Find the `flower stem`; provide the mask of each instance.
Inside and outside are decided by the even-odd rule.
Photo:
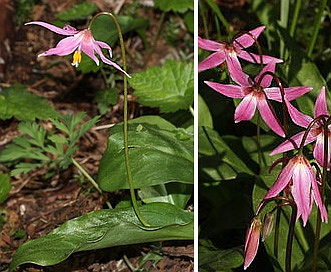
[[[297,214],[297,206],[295,205],[291,205],[292,211],[290,220],[286,247],[285,266],[285,271],[287,272],[291,272],[291,265],[292,249],[294,234],[294,230]]]
[[[79,163],[73,158],[71,158],[72,162],[79,170],[90,182],[101,195],[103,195],[103,193],[102,191],[95,180],[91,177]],[[106,203],[109,208],[109,209],[113,209],[113,208],[109,201],[106,201]]]
[[[206,2],[210,7],[216,15],[220,21],[221,21],[227,32],[227,33],[231,33],[230,25],[224,16],[220,9],[217,5],[213,0],[206,0]]]
[[[325,8],[327,3],[327,0],[323,0],[319,1],[319,9],[317,14],[315,17],[314,27],[313,32],[312,39],[311,37],[310,42],[307,52],[308,57],[311,57],[316,41],[319,30],[321,23],[321,19]]]
[[[124,95],[124,100],[123,102],[124,106],[123,131],[124,151],[124,155],[126,170],[127,179],[129,187],[131,199],[134,211],[136,215],[139,220],[145,227],[150,226],[141,214],[139,209],[135,193],[129,157],[129,148],[128,141],[129,143],[128,130],[128,88],[127,77],[124,73],[123,83]],[[113,20],[116,26],[118,33],[122,56],[123,66],[124,71],[126,71],[126,59],[125,48],[121,28],[117,19],[112,13],[108,12],[100,12],[94,16],[90,23],[91,25],[93,21],[96,18],[101,15],[105,15],[110,16]]]

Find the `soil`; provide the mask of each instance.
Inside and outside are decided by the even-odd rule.
[[[0,2],[0,82],[0,88],[22,83],[31,92],[45,98],[61,113],[76,113],[85,111],[89,119],[99,114],[97,103],[93,101],[97,90],[105,88],[105,84],[101,74],[81,74],[71,64],[69,58],[53,56],[36,59],[37,55],[55,45],[61,37],[43,28],[18,25],[16,19],[16,8],[13,0],[5,0]],[[43,168],[12,178],[12,189],[8,198],[0,207],[1,217],[6,218],[0,234],[0,271],[7,271],[13,255],[19,246],[25,242],[45,235],[68,220],[92,211],[106,208],[104,199],[87,181],[83,181],[76,168],[72,167],[46,180],[47,169]],[[133,271],[141,257],[150,252],[158,252],[162,258],[159,262],[147,261],[141,271],[193,271],[193,241],[182,242],[175,241],[153,244],[127,246],[74,254],[67,260],[53,267],[40,267],[33,265],[26,265],[18,271]],[[122,95],[110,111],[102,116],[97,128],[91,130],[82,137],[79,143],[79,150],[74,157],[87,171],[91,176],[96,177],[99,162],[106,147],[108,136],[108,129],[102,128],[121,121],[123,116]],[[129,35],[125,41],[128,52],[128,62],[131,66],[130,71],[138,72],[149,66],[158,65],[164,62],[165,58],[178,59],[180,49],[186,51],[184,43],[175,48],[160,37],[157,46],[151,52],[146,49],[142,40],[137,35]],[[38,20],[52,22],[56,13],[66,10],[81,1],[42,0],[36,2],[31,13],[25,21]],[[147,32],[147,41],[152,43],[156,34],[161,12],[147,6],[152,1],[142,0],[138,9],[140,17],[150,18],[150,28]],[[0,151],[18,134],[17,128],[18,121],[14,119],[0,121]],[[134,2],[129,0],[90,0],[96,3],[100,11],[110,10],[120,13]],[[158,114],[158,109],[151,109],[138,104],[131,94],[129,100],[129,115],[131,119],[146,114]],[[117,192],[107,195],[111,202],[118,200],[124,192]],[[119,48],[115,46],[113,54],[120,54]]]

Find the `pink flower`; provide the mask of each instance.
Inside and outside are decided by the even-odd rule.
[[[246,236],[245,246],[244,253],[245,251],[244,262],[244,270],[246,270],[252,262],[254,259],[257,253],[259,245],[260,234],[262,226],[262,223],[260,219],[256,217],[256,218],[253,219],[249,228],[247,231]]]
[[[281,94],[279,87],[269,87],[272,81],[272,75],[267,75],[262,78],[262,75],[266,72],[274,73],[276,64],[272,62],[265,66],[262,70],[256,77],[254,81],[251,80],[248,75],[239,77],[234,81],[241,86],[229,84],[223,84],[207,81],[204,82],[216,91],[226,96],[233,98],[244,98],[237,107],[235,111],[234,119],[236,123],[245,120],[251,120],[254,114],[257,107],[258,108],[262,118],[271,129],[277,134],[283,137],[286,135],[267,99],[274,100],[280,102],[282,101]],[[290,101],[304,94],[312,89],[311,87],[306,87],[301,86],[295,87],[284,88],[285,94],[285,98]]]
[[[322,166],[324,165],[324,140],[323,121],[326,122],[330,115],[327,109],[325,90],[323,86],[318,97],[315,104],[314,114],[314,118],[322,117],[322,120],[316,122],[310,130],[305,141],[304,145],[317,141],[313,152],[314,157],[318,163]],[[274,155],[280,153],[297,148],[299,147],[303,138],[305,131],[296,134],[289,140],[285,141],[272,151],[270,155]],[[288,102],[286,102],[290,115],[294,123],[302,127],[307,128],[314,119],[309,116],[304,114],[299,111]],[[331,134],[330,130],[331,126],[329,124],[328,141],[328,152],[327,165],[328,169],[330,168],[331,140]]]
[[[231,43],[223,42],[219,43],[214,41],[205,39],[198,37],[198,44],[200,48],[211,51],[216,51],[213,53],[200,63],[198,67],[198,72],[217,66],[226,61],[230,74],[233,79],[237,78],[240,74],[242,70],[241,66],[237,57],[239,57],[253,63],[260,63],[260,56],[252,53],[246,52],[244,49],[251,46],[262,32],[265,28],[265,26],[260,26],[248,32],[251,34],[244,34],[234,39]],[[273,62],[278,63],[282,62],[282,60],[269,56],[263,55],[262,60],[263,64]]]
[[[72,64],[77,67],[81,61],[81,52],[83,52],[93,60],[99,66],[99,59],[95,56],[95,52],[98,54],[103,62],[114,67],[125,74],[130,77],[120,66],[105,57],[102,51],[102,48],[107,49],[111,58],[112,56],[112,52],[111,47],[107,44],[103,42],[95,40],[92,33],[90,29],[85,29],[80,31],[71,26],[67,25],[62,28],[59,28],[53,25],[43,22],[37,21],[25,23],[25,25],[35,24],[46,28],[58,34],[64,35],[69,37],[63,39],[57,44],[55,48],[52,48],[37,56],[39,57],[44,56],[56,55],[63,56],[71,54],[75,51]]]
[[[318,185],[315,174],[309,162],[303,155],[298,154],[291,159],[289,161],[280,173],[275,183],[270,189],[264,198],[266,200],[275,197],[283,190],[288,186],[290,187],[290,191],[297,206],[297,221],[300,216],[303,221],[303,225],[305,226],[308,220],[308,218],[311,212],[313,200],[316,203],[320,210],[321,214],[321,218],[323,222],[327,222],[328,218],[326,209],[322,201]]]

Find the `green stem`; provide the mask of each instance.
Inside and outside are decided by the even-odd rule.
[[[319,9],[317,14],[315,18],[313,33],[307,52],[308,57],[311,57],[316,41],[319,30],[321,23],[321,19],[327,3],[327,0],[321,0],[319,3]]]
[[[297,214],[297,209],[296,205],[291,205],[292,211],[290,220],[286,247],[285,266],[285,271],[287,272],[291,272],[291,265],[292,249],[294,234],[294,230]]]
[[[124,100],[123,102],[124,106],[123,134],[124,140],[124,154],[126,170],[128,184],[129,186],[130,194],[133,207],[135,213],[140,222],[145,226],[150,226],[144,218],[140,212],[137,201],[134,188],[132,175],[129,157],[128,132],[128,89],[127,76],[123,73],[124,79],[123,77]],[[116,26],[118,33],[122,56],[123,66],[124,71],[126,71],[126,61],[125,48],[121,28],[117,19],[112,13],[108,12],[100,12],[94,16],[90,23],[91,25],[93,21],[99,16],[104,15],[110,16],[113,20]]]
[[[213,0],[205,0],[206,2],[210,7],[216,15],[220,21],[221,21],[227,32],[227,33],[231,33],[230,26],[230,25],[224,16],[220,9],[217,5]]]
[[[103,193],[102,191],[95,180],[91,177],[79,163],[73,158],[71,158],[71,159],[73,163],[78,169],[90,182],[101,195],[103,195]],[[113,209],[113,208],[109,201],[106,201],[106,203],[109,208],[109,209]]]

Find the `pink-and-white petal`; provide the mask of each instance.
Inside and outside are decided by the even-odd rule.
[[[73,36],[72,37],[68,37],[63,39],[57,44],[55,48],[52,48],[48,50],[43,53],[38,55],[38,57],[45,56],[56,55],[63,56],[68,55],[72,53],[76,50],[80,43],[80,40]]]
[[[313,155],[316,160],[320,165],[322,168],[324,164],[324,134],[322,131],[316,138],[316,143],[314,148]],[[330,157],[331,153],[330,146],[330,139],[328,139],[328,144],[327,163],[327,167],[329,170],[330,166]]]
[[[263,31],[265,28],[265,26],[261,26],[249,31],[249,35],[248,33],[245,33],[236,38],[233,42],[233,45],[236,47],[241,48],[239,49],[250,47],[255,41]]]
[[[327,108],[326,98],[325,87],[323,86],[320,91],[320,93],[316,100],[315,105],[314,112],[314,116],[315,118],[322,115],[329,115]]]
[[[95,50],[98,46],[94,41],[93,39],[89,39],[89,40],[84,39],[84,42],[81,43],[81,48],[82,52],[83,52],[89,57],[98,65],[99,65],[99,59],[95,56],[94,52]]]
[[[258,108],[260,112],[262,118],[269,127],[277,134],[282,137],[285,137],[285,133],[283,128],[280,123],[274,112],[270,106],[266,99],[259,99],[257,105]]]
[[[207,57],[207,58],[200,62],[198,66],[198,70],[199,72],[215,67],[219,65],[225,61],[226,57],[225,53],[222,51],[218,52],[213,53]]]
[[[242,86],[244,86],[246,87],[251,85],[249,81],[249,76],[243,72],[241,65],[236,55],[234,54],[228,54],[226,57],[226,61],[228,66],[228,70],[231,77],[236,83]]]
[[[244,270],[246,270],[250,265],[254,259],[257,253],[259,245],[260,234],[262,226],[262,221],[258,218],[254,218],[249,228],[246,233],[245,246],[244,253],[245,251],[244,264]]]
[[[284,88],[285,99],[289,101],[291,101],[303,95],[312,90],[312,88],[311,87],[303,86],[298,86],[296,87],[290,87]],[[281,92],[279,87],[270,87],[265,89],[265,92],[268,98],[275,101],[282,102]]]
[[[234,121],[237,123],[241,121],[250,120],[251,120],[254,114],[256,109],[257,103],[256,97],[251,93],[244,97],[242,101],[240,102],[235,111]]]
[[[95,41],[96,44],[100,47],[108,50],[109,54],[109,57],[112,58],[112,50],[110,46],[106,43],[101,41]]]
[[[320,210],[322,222],[328,223],[328,214],[325,205],[323,203],[318,186],[317,182],[313,182],[312,185],[312,191],[313,197],[315,201]]]
[[[291,137],[290,139],[285,141],[275,148],[270,154],[270,156],[281,153],[291,150],[299,148],[302,141],[303,136],[305,133],[305,131],[301,131],[303,132],[300,132]],[[314,136],[313,129],[308,134],[304,145],[306,145],[316,140],[316,136]]]
[[[46,28],[58,34],[69,36],[71,36],[77,34],[79,31],[75,29],[76,28],[69,26],[71,27],[66,26],[68,27],[60,28],[55,26],[44,22],[38,21],[34,21],[30,22],[24,24],[26,25],[32,25],[32,24],[41,26]]]
[[[261,64],[261,57],[262,59],[262,63],[265,64],[272,62],[276,63],[280,63],[284,61],[283,60],[270,56],[266,55],[262,55],[262,56],[252,53],[242,50],[238,53],[238,57],[239,57],[249,62]]]
[[[203,49],[211,51],[217,51],[221,50],[222,45],[221,43],[206,39],[204,39],[200,37],[198,37],[198,46]]]
[[[275,71],[276,64],[273,62],[271,62],[266,65],[255,78],[254,80],[256,84],[257,83],[260,82],[260,86],[263,88],[265,88],[269,87],[273,79],[273,76],[269,74],[264,74],[269,72],[269,73],[273,74]]]
[[[290,116],[293,122],[299,126],[306,128],[307,128],[312,121],[313,119],[309,116],[305,114],[302,113],[293,106],[289,101],[285,100],[286,105]]]
[[[276,181],[273,185],[269,190],[264,198],[265,199],[269,199],[275,197],[290,183],[293,173],[294,170],[293,157],[288,163],[282,170],[279,175]]]
[[[206,84],[213,89],[218,92],[228,97],[235,98],[243,98],[244,96],[242,91],[242,87],[230,84],[221,84],[216,82],[206,81],[205,82]]]

